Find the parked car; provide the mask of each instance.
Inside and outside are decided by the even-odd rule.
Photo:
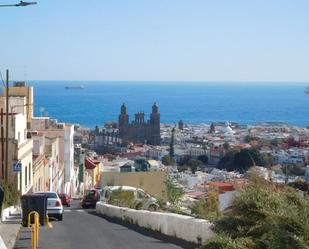
[[[93,189],[91,190],[87,190],[85,195],[83,199],[82,200],[82,204],[81,202],[82,208],[86,208],[90,207],[95,208],[96,206],[96,201],[97,203],[100,199],[100,194],[98,190],[97,189]]]
[[[156,198],[155,198],[151,196],[142,189],[128,186],[105,186],[100,192],[100,201],[108,203],[108,201],[112,192],[116,190],[119,190],[133,192],[135,201],[135,205],[137,209],[140,209],[152,211],[156,211],[159,207]]]
[[[67,205],[65,206],[70,207],[71,200],[69,195],[65,194],[66,193],[63,193],[59,194],[59,196],[61,200],[62,205]]]
[[[49,191],[51,192],[37,192],[34,194],[43,194],[47,196],[47,214],[49,217],[53,217],[56,218],[61,221],[62,219],[63,221],[63,207],[61,201],[61,200],[56,192]]]

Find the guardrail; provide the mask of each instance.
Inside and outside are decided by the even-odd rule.
[[[196,243],[200,244],[206,241],[214,235],[214,233],[211,229],[212,223],[206,220],[198,219],[188,216],[171,213],[166,213],[154,212],[143,210],[138,210],[120,207],[98,202],[96,206],[96,212],[107,216],[113,218],[117,218],[122,220],[139,226],[148,229],[159,232],[163,234],[187,241]]]

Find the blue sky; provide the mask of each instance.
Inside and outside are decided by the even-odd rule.
[[[261,0],[147,0],[38,0],[38,5],[21,8],[0,8],[0,67],[2,71],[9,68],[14,79],[69,80],[141,80],[248,81],[309,81],[309,1]],[[0,4],[17,2],[10,0],[0,0]]]

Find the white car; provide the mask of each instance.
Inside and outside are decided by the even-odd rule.
[[[61,221],[63,218],[63,214],[64,210],[62,205],[61,200],[56,192],[55,192],[49,191],[51,192],[37,192],[34,194],[39,194],[46,195],[47,197],[47,214],[49,217],[53,217],[56,218]]]
[[[142,189],[129,186],[106,186],[101,190],[99,190],[100,194],[100,201],[107,203],[112,192],[116,190],[120,190],[124,191],[133,192],[135,201],[137,206],[137,209],[140,209],[152,211],[156,211],[159,207],[159,206],[156,199],[148,194]]]

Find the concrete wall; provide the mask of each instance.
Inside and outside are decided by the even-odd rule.
[[[9,216],[17,210],[18,209],[14,206],[9,206],[11,207],[8,207],[2,210],[1,214],[1,218],[0,223],[6,221]]]
[[[101,173],[101,185],[104,186],[108,185],[121,186],[130,186],[140,188],[144,190],[151,195],[161,198],[166,199],[166,187],[165,183],[166,177],[166,173],[161,171],[156,172],[105,172]]]
[[[163,234],[185,240],[190,242],[199,243],[203,243],[215,234],[211,231],[211,223],[206,220],[198,219],[188,216],[180,215],[172,213],[168,213],[152,212],[144,210],[138,210],[126,208],[119,207],[99,202],[96,206],[96,212],[110,217],[117,218],[130,223],[149,229],[160,232]]]

